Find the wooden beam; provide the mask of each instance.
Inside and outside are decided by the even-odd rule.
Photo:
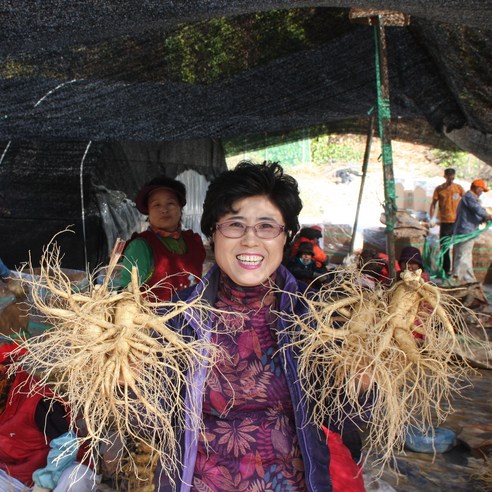
[[[410,15],[406,14],[402,12],[387,10],[368,9],[362,8],[351,8],[349,12],[349,18],[351,22],[360,24],[373,26],[378,22],[384,26],[398,26],[402,27],[410,24]]]

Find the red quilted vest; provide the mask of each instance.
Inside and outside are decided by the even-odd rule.
[[[31,385],[29,381],[30,376],[25,372],[19,370],[11,387],[5,410],[0,415],[0,468],[6,471],[11,476],[29,486],[33,485],[32,474],[35,470],[46,466],[47,455],[50,450],[49,444],[45,436],[38,428],[35,421],[35,413],[37,405],[42,398],[52,396],[48,390],[44,394],[27,395],[27,390]]]
[[[186,254],[177,254],[168,250],[157,236],[151,231],[145,231],[137,235],[145,240],[153,250],[154,270],[151,278],[147,280],[146,285],[152,288],[152,292],[162,301],[170,300],[174,293],[196,283],[197,278],[201,278],[206,253],[201,239],[199,235],[191,230],[186,230],[182,232],[182,236],[186,244],[187,250]]]

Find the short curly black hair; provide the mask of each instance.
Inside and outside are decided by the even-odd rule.
[[[284,220],[288,239],[286,243],[287,245],[299,229],[298,215],[302,209],[302,203],[297,182],[292,176],[285,174],[281,165],[277,162],[264,162],[260,164],[250,161],[241,161],[234,169],[223,172],[209,185],[204,202],[201,223],[201,229],[204,235],[211,239],[217,223],[226,213],[234,213],[233,204],[240,199],[255,196],[267,196],[280,211]]]

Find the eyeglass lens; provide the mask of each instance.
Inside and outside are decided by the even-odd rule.
[[[252,226],[248,226],[240,222],[226,222],[221,224],[217,224],[217,228],[225,237],[234,238],[239,238],[245,235],[249,229],[252,229],[257,237],[265,239],[272,239],[278,236],[286,228],[283,226],[275,223],[265,222],[259,223]]]

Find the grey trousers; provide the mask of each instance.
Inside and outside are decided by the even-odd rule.
[[[466,241],[461,242],[454,245],[453,254],[454,261],[453,276],[455,278],[462,284],[477,282],[473,268],[473,248],[475,239],[471,239]]]

